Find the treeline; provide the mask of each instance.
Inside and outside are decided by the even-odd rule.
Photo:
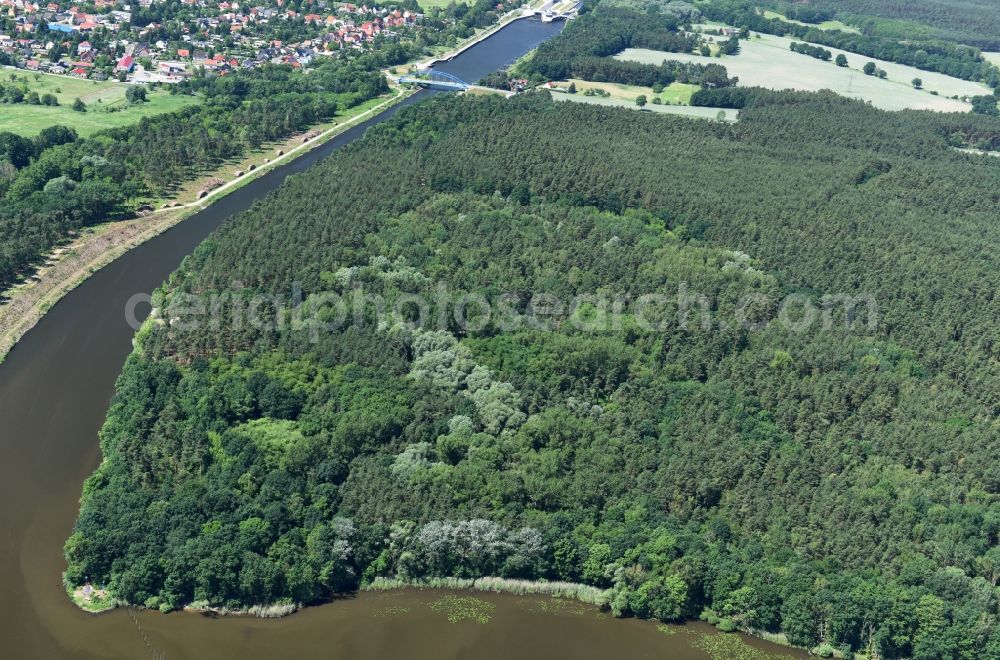
[[[751,99],[760,93],[766,91],[761,88],[734,87],[715,89],[700,89],[693,93],[690,103],[692,106],[713,107],[736,109],[741,109],[747,106]]]
[[[206,98],[202,104],[173,113],[143,119],[135,125],[106,131],[87,139],[80,139],[71,131],[56,126],[30,141],[9,132],[0,134],[0,291],[8,287],[38,258],[71,231],[130,212],[129,202],[137,197],[167,195],[180,183],[198,176],[206,169],[269,141],[295,133],[389,90],[382,74],[364,65],[329,61],[303,75],[283,66],[269,66],[258,72],[241,72],[229,77],[196,79],[178,91],[196,93]]]
[[[699,7],[708,18],[760,32],[782,36],[787,35],[816,44],[940,73],[967,80],[983,82],[992,87],[1000,86],[1000,69],[985,60],[978,50],[955,43],[936,40],[915,41],[867,34],[857,34],[834,30],[823,30],[795,24],[776,18],[767,18],[761,14],[753,3],[746,0],[713,0]]]
[[[172,610],[192,601],[234,607],[281,601],[313,602],[380,576],[494,575],[582,582],[611,590],[615,613],[673,620],[701,615],[727,628],[785,633],[793,643],[894,658],[1000,658],[1000,629],[994,617],[1000,561],[1000,474],[995,419],[1000,410],[996,201],[992,195],[1000,163],[953,150],[954,134],[1000,135],[1000,119],[881,110],[832,94],[756,92],[733,125],[578,104],[553,104],[547,95],[439,97],[405,110],[227,223],[196,251],[153,302],[161,314],[142,328],[100,437],[105,460],[85,485],[80,517],[66,548],[69,581],[99,583],[132,603]],[[824,327],[821,309],[826,295],[871,296],[878,318],[840,308]],[[816,323],[804,325],[779,302],[789,295],[816,308]],[[267,323],[233,322],[260,294],[268,301]],[[510,293],[494,316],[473,313],[463,300],[496,300]],[[603,323],[601,300],[621,301],[619,323]],[[368,304],[341,315],[336,300],[359,293]],[[213,321],[190,312],[220,299],[224,312]],[[633,303],[649,293],[666,296],[642,315]],[[582,305],[533,305],[540,292]]]
[[[15,82],[7,83],[0,81],[0,104],[5,103],[15,104],[22,103],[33,105],[58,106],[59,104],[57,97],[50,93],[44,93],[39,95],[37,91],[29,90]]]
[[[457,32],[457,36],[462,37],[470,36],[474,33],[475,29],[487,27],[496,23],[502,14],[520,6],[515,0],[503,0],[499,3],[495,0],[477,0],[471,3],[453,3],[440,10],[443,14],[456,20],[456,26],[461,29]],[[415,11],[421,13],[426,12],[418,3]]]
[[[976,47],[986,50],[1000,50],[1000,6],[990,0],[908,0],[904,2],[883,2],[879,0],[812,0],[809,7],[801,7],[795,11],[813,11],[827,15],[837,15],[862,28],[864,32],[906,39],[923,36],[913,33],[922,27],[930,36]],[[810,22],[804,19],[786,12],[787,17]]]
[[[730,79],[723,65],[713,64],[703,65],[692,63],[667,60],[658,65],[600,57],[578,57],[573,60],[570,77],[597,82],[610,82],[651,87],[657,85],[667,86],[676,81],[678,82],[721,87],[735,84],[735,79]]]
[[[655,65],[613,60],[612,56],[627,48],[646,48],[669,52],[690,52],[700,44],[697,35],[680,31],[681,19],[675,12],[641,12],[612,5],[598,5],[594,10],[586,12],[570,23],[562,33],[540,45],[533,56],[522,64],[521,72],[529,76],[533,74],[545,79],[581,78],[590,80],[649,86],[657,83],[666,85],[678,78],[677,68],[670,64]],[[700,82],[703,77],[706,83],[718,85],[728,84],[723,67],[709,65],[701,68],[687,68],[685,76],[693,82]]]
[[[833,53],[819,46],[815,46],[807,43],[792,42],[790,45],[790,49],[794,52],[807,55],[825,61],[829,61],[833,59]]]
[[[636,11],[665,14],[672,14],[682,24],[696,24],[702,19],[701,13],[695,5],[684,0],[601,0],[605,6],[625,8]],[[583,7],[589,9],[596,5],[596,0],[586,0]]]
[[[802,5],[791,5],[783,9],[783,14],[789,19],[812,24],[819,24],[834,19],[834,11],[821,9],[814,6]]]

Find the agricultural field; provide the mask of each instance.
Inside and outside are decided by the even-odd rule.
[[[1000,66],[1000,52],[991,52],[983,51],[982,54],[985,59],[995,65]]]
[[[870,102],[877,107],[888,110],[921,109],[949,112],[963,112],[972,107],[966,102],[949,98],[956,95],[962,97],[993,93],[984,85],[910,67],[874,59],[828,47],[834,56],[844,53],[849,65],[843,69],[832,62],[825,62],[790,50],[792,39],[770,35],[755,35],[748,41],[741,41],[741,53],[712,60],[725,65],[730,75],[738,77],[740,86],[758,86],[777,90],[788,89],[811,91],[829,89],[841,95]],[[627,49],[614,57],[621,59],[658,64],[667,59],[703,63],[711,61],[704,57],[691,54],[669,53],[644,49]],[[862,69],[867,62],[873,62],[888,73],[887,80],[865,75]],[[923,82],[923,90],[913,89],[913,78],[920,78]]]
[[[722,112],[726,122],[735,122],[738,117],[738,110],[684,105],[655,105],[650,102],[645,105],[643,110],[659,113],[684,116],[696,118],[717,120]],[[586,96],[580,93],[572,94],[553,90],[552,97],[555,101],[579,102],[597,105],[638,109],[633,98]]]
[[[0,106],[0,131],[9,131],[31,137],[50,125],[60,124],[74,128],[81,136],[87,136],[101,130],[135,123],[143,117],[174,111],[198,102],[196,98],[172,94],[162,89],[147,92],[147,102],[133,106],[126,104],[125,95],[128,85],[119,82],[82,80],[70,77],[5,69],[0,72],[0,77],[5,83],[18,82],[40,95],[50,93],[56,96],[61,105],[55,107],[23,104],[7,104]],[[71,104],[79,97],[87,106],[87,113],[75,112]]]
[[[777,19],[790,23],[812,28],[816,28],[826,30],[837,30],[852,33],[858,33],[861,31],[847,24],[837,20],[830,20],[815,24],[809,24],[801,21],[790,19],[780,13],[768,10],[764,10],[764,15],[766,18]]]

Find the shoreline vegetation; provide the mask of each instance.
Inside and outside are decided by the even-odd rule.
[[[5,301],[0,307],[0,364],[26,333],[64,296],[101,269],[133,249],[168,230],[279,166],[292,161],[372,116],[383,112],[412,95],[412,91],[394,86],[390,96],[383,95],[351,109],[347,113],[282,140],[266,145],[236,163],[227,162],[203,176],[186,184],[178,194],[172,197],[155,200],[159,209],[127,220],[112,221],[86,229],[70,242],[54,249],[41,268],[23,282],[4,293]],[[216,184],[222,176],[232,178],[221,185]]]
[[[548,595],[554,598],[563,598],[575,600],[604,609],[609,606],[611,590],[574,582],[514,579],[498,577],[465,578],[445,577],[418,579],[409,579],[377,577],[371,582],[360,587],[360,591],[385,591],[409,588],[420,589],[442,589],[467,590],[518,595]]]
[[[609,607],[611,590],[580,583],[556,581],[513,579],[491,576],[476,578],[440,577],[420,579],[409,579],[377,577],[367,584],[362,584],[357,591],[349,593],[386,591],[404,589],[443,589],[476,591],[520,595],[546,595],[556,598],[571,599],[603,609]],[[235,609],[211,606],[208,602],[195,601],[183,607],[183,611],[264,618],[279,618],[293,614],[303,608],[304,604],[287,602],[254,605],[244,609]],[[100,613],[128,605],[112,597],[104,589],[87,585],[67,585],[67,593],[77,606],[90,613]]]
[[[487,592],[520,596],[549,596],[554,599],[573,600],[606,611],[610,610],[614,590],[601,588],[581,583],[558,581],[514,579],[488,576],[477,578],[440,577],[417,579],[378,577],[360,587],[358,591],[379,592],[407,589],[434,589]],[[649,621],[658,626],[682,625],[699,620],[709,623],[721,633],[727,634],[736,632],[782,647],[804,651],[810,650],[792,644],[784,634],[762,630],[737,628],[726,624],[713,612],[706,610],[697,619],[668,623],[653,619]],[[833,650],[832,657],[844,657],[838,650]],[[855,653],[857,660],[866,660],[867,656]]]
[[[553,599],[575,601],[608,612],[613,590],[580,583],[558,581],[513,579],[491,576],[475,578],[440,577],[413,579],[393,578],[380,576],[343,595],[353,595],[365,592],[372,593],[405,590],[443,590],[490,593],[518,596],[548,596]],[[288,602],[252,606],[243,610],[212,606],[205,602],[196,601],[182,608],[182,611],[216,617],[231,616],[271,619],[288,617],[305,608],[304,604]],[[105,590],[91,587],[89,591],[85,591],[90,585],[74,588],[67,584],[67,594],[80,609],[92,614],[99,614],[130,605],[108,595]],[[724,634],[737,632],[785,648],[808,651],[789,642],[785,635],[759,630],[745,630],[722,625],[713,612],[706,611],[698,618],[708,623]],[[691,621],[671,624],[650,620],[656,626],[683,625]],[[844,657],[836,650],[832,650],[832,657]],[[855,655],[861,660],[867,656]],[[141,609],[156,609],[150,606]],[[331,604],[334,600],[322,604]]]

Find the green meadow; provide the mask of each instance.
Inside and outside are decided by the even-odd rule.
[[[101,130],[132,124],[144,117],[175,111],[199,101],[194,97],[171,94],[163,88],[147,92],[147,102],[130,106],[124,98],[128,85],[114,81],[92,81],[63,76],[4,69],[0,74],[0,80],[5,83],[17,82],[28,91],[35,91],[40,95],[50,93],[56,96],[60,106],[49,106],[22,104],[0,104],[0,131],[8,131],[27,136],[35,135],[45,128],[57,124],[72,127],[82,136],[88,136]],[[79,97],[87,106],[87,112],[73,111],[72,104]]]

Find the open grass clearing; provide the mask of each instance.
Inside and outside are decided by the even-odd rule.
[[[144,117],[175,111],[200,101],[194,97],[171,94],[163,88],[147,92],[147,102],[132,106],[126,105],[125,96],[128,85],[114,81],[96,81],[79,79],[67,76],[28,72],[4,68],[0,73],[0,79],[5,83],[15,82],[40,95],[50,93],[56,96],[60,106],[46,106],[23,104],[5,104],[0,107],[0,131],[8,131],[31,137],[49,126],[60,124],[74,128],[82,136],[88,136],[101,130],[133,124]],[[87,113],[75,112],[71,104],[79,97],[87,106]]]
[[[689,105],[692,96],[700,87],[696,85],[675,82],[667,87],[658,95],[649,87],[603,82],[588,81],[580,79],[572,79],[568,82],[575,84],[578,94],[582,94],[589,89],[597,89],[608,93],[611,98],[633,102],[638,95],[645,95],[651,103],[654,97],[659,96],[663,102],[675,105]]]
[[[738,77],[740,86],[758,86],[777,90],[788,89],[811,91],[829,89],[844,96],[870,102],[874,105],[887,110],[922,109],[950,112],[966,112],[972,107],[967,103],[949,98],[954,95],[971,96],[992,93],[985,85],[830,48],[833,55],[844,54],[849,66],[843,69],[832,62],[826,62],[789,50],[793,39],[755,33],[749,41],[741,41],[741,52],[736,55],[710,59],[698,55],[629,48],[615,56],[620,59],[659,64],[668,59],[698,63],[718,62],[726,67],[730,75]],[[867,62],[873,62],[888,73],[887,80],[865,75],[862,69]],[[923,80],[924,90],[914,89],[912,83],[914,77]]]
[[[453,2],[456,4],[469,4],[468,0],[418,0],[418,3],[422,9],[427,10],[434,8],[441,8],[446,7]]]
[[[790,23],[806,27],[827,30],[837,30],[852,33],[860,33],[860,30],[838,20],[830,20],[815,24],[811,24],[796,20],[790,19],[780,13],[768,10],[764,10],[764,16],[767,18],[778,19]]]
[[[68,76],[6,68],[0,71],[0,79],[5,83],[13,82],[24,85],[30,90],[35,91],[39,94],[50,93],[55,95],[61,104],[70,104],[76,98],[80,98],[87,103],[103,100],[108,103],[118,99],[124,99],[127,85],[116,81],[101,81],[81,79]]]
[[[733,122],[738,119],[738,110],[681,105],[656,105],[650,102],[641,110],[664,114],[670,114],[702,119],[717,120],[721,111],[726,121]],[[593,96],[585,96],[579,93],[575,94],[553,91],[552,98],[556,101],[582,102],[591,104],[640,110],[634,101],[621,98],[609,98]]]

